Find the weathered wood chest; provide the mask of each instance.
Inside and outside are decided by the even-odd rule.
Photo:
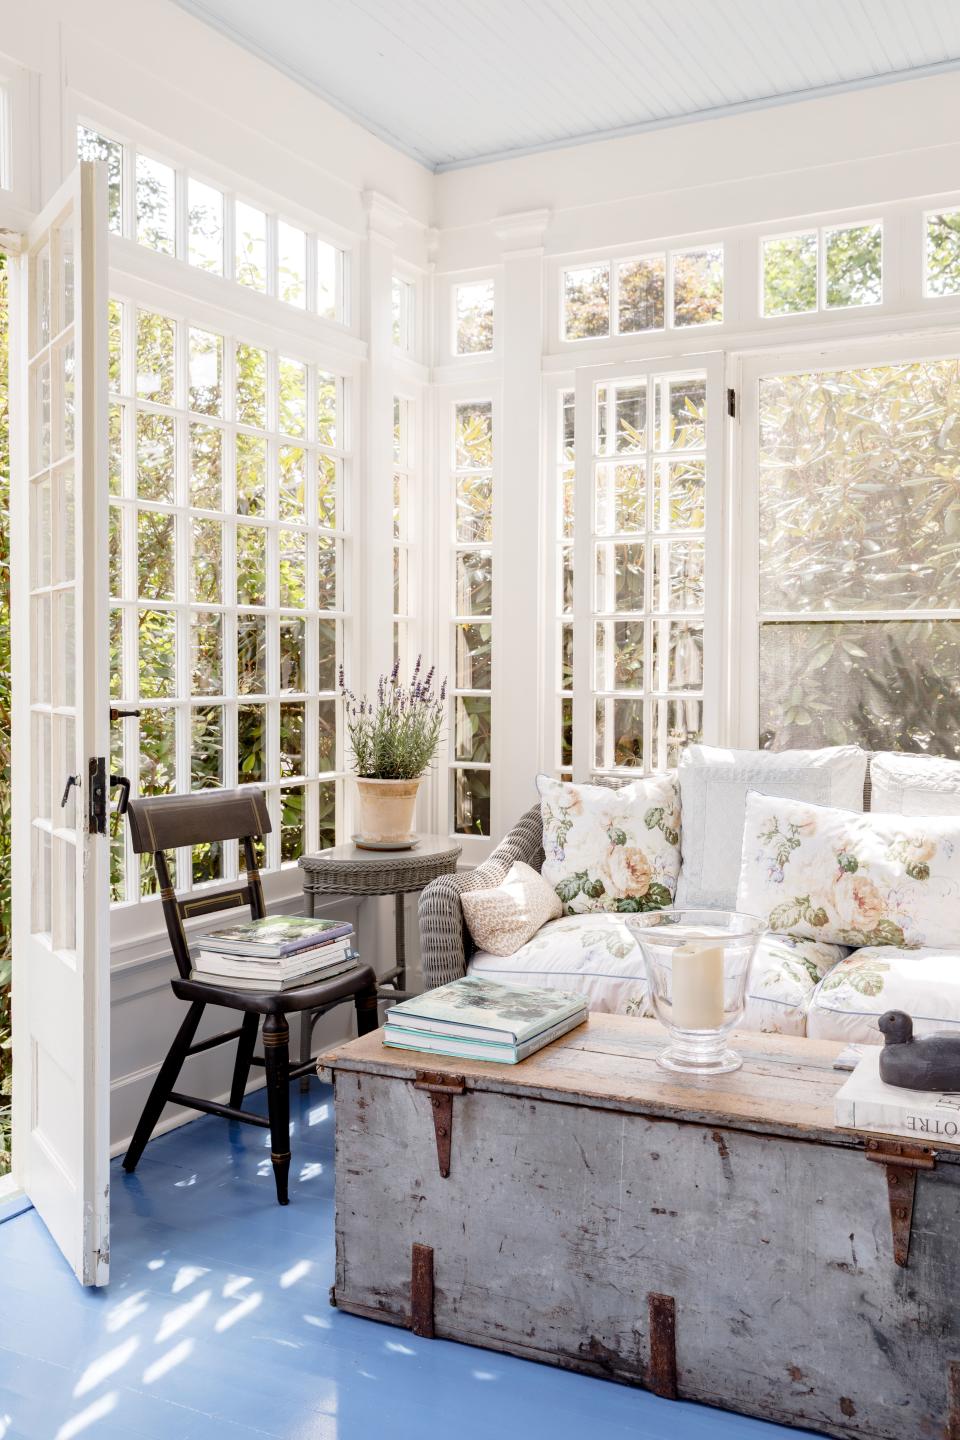
[[[832,1098],[845,1076],[832,1068],[837,1044],[751,1034],[736,1037],[746,1064],[734,1075],[688,1081],[661,1071],[654,1062],[664,1034],[656,1024],[613,1015],[597,1017],[518,1067],[507,1067],[385,1049],[377,1033],[337,1047],[322,1059],[334,1079],[336,1110],[336,1305],[351,1313],[597,1375],[835,1436],[913,1440],[960,1440],[960,1148],[924,1147],[835,1129]]]

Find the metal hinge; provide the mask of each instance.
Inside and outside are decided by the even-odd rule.
[[[465,1079],[461,1075],[422,1071],[416,1073],[414,1084],[415,1088],[429,1093],[433,1112],[439,1174],[443,1178],[448,1178],[450,1170],[453,1108],[453,1097],[465,1092]]]
[[[932,1170],[936,1164],[936,1153],[929,1147],[888,1139],[871,1139],[866,1142],[865,1156],[870,1160],[884,1165],[886,1172],[895,1264],[902,1267],[907,1267],[910,1248],[914,1202],[917,1174],[919,1170]]]
[[[736,418],[737,414],[737,398],[735,389],[731,387],[727,389],[727,413],[730,418]]]

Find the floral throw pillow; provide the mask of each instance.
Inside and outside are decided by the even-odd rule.
[[[672,903],[680,867],[680,821],[679,794],[673,777],[651,777],[630,783],[618,789],[567,782],[540,775],[537,782],[541,800],[544,853],[543,877],[554,887],[566,914],[600,911],[632,913],[663,908]]]
[[[902,948],[960,944],[960,817],[939,816],[917,817],[872,813],[863,814],[749,793],[736,908],[763,917],[772,932],[854,947],[893,946]]]

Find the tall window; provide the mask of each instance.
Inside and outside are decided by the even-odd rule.
[[[557,538],[555,563],[554,604],[556,631],[556,716],[554,767],[563,778],[572,777],[573,757],[573,631],[574,627],[573,564],[575,501],[575,391],[566,389],[558,395],[556,451],[557,458],[556,493]]]
[[[490,399],[458,403],[454,407],[453,496],[454,500],[453,659],[451,766],[452,824],[455,833],[490,835],[492,680],[493,568],[493,407]]]
[[[414,663],[414,575],[413,546],[416,530],[414,519],[416,501],[415,488],[415,410],[414,401],[397,395],[394,399],[393,480],[393,632],[394,659],[399,661],[404,674],[409,673]]]
[[[960,359],[951,358],[761,375],[759,379],[757,457],[760,741],[778,749],[857,740],[867,747],[960,755],[960,492]]]
[[[578,464],[588,463],[590,504],[585,514],[578,505],[575,522],[580,557],[589,556],[589,584],[577,583],[576,595],[591,597],[578,630],[588,641],[588,656],[574,672],[574,713],[586,728],[579,768],[602,772],[635,767],[649,773],[674,767],[685,744],[702,738],[703,697],[707,379],[703,372],[667,373],[651,372],[595,382],[591,387],[590,460],[578,453]]]
[[[266,789],[274,825],[263,858],[270,869],[297,858],[301,851],[334,843],[338,768],[335,687],[344,609],[344,494],[348,465],[344,380],[306,360],[122,300],[110,306],[110,494],[111,694],[116,707],[141,713],[114,726],[113,769],[129,775],[142,795],[256,782]],[[215,844],[174,856],[179,888],[237,873],[236,846]],[[113,898],[130,901],[152,890],[154,879],[121,838],[114,843]]]

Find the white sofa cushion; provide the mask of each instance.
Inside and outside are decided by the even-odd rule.
[[[879,1016],[889,1009],[902,1009],[912,1016],[917,1033],[927,1033],[939,1029],[960,1029],[960,946],[953,948],[902,949],[891,947],[866,947],[856,951],[837,965],[818,986],[808,1010],[807,1034],[812,1038],[851,1042],[881,1043],[877,1023]]]
[[[461,904],[468,929],[477,947],[498,956],[509,956],[534,937],[545,923],[562,915],[562,907],[558,896],[541,874],[525,863],[516,861],[499,885],[485,889],[465,890],[461,896]]]
[[[768,751],[729,750],[693,744],[683,752],[678,771],[682,819],[682,867],[675,901],[678,907],[732,909],[735,905],[740,867],[746,797],[749,791],[781,797],[791,797],[852,810],[862,810],[867,756],[857,745],[814,750]]]
[[[540,774],[537,781],[541,802],[544,853],[543,878],[556,890],[566,914],[605,911],[638,912],[671,905],[680,866],[679,797],[673,776],[653,776],[616,788],[567,782]]]
[[[960,761],[933,756],[880,752],[872,757],[870,763],[871,791],[870,812],[894,813],[908,816],[945,815],[960,815]]]
[[[741,874],[736,901],[738,909],[761,917],[773,932],[855,947],[886,945],[908,948],[933,945],[960,946],[960,817],[932,816],[911,818],[877,813],[865,814],[751,793],[747,799]]]
[[[478,951],[467,966],[470,974],[494,976],[503,983],[527,984],[586,993],[592,1012],[652,1015],[642,955],[622,916],[612,913],[566,916],[545,925],[536,937],[507,959]],[[820,978],[846,953],[841,947],[769,936],[761,943],[748,984],[748,1003],[743,1029],[803,1036],[808,1003]]]

